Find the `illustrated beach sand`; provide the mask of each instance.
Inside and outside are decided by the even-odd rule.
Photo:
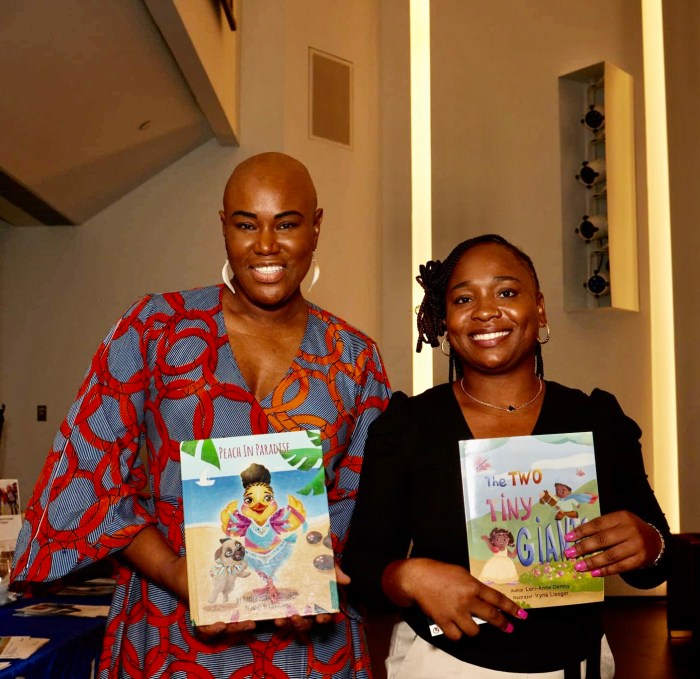
[[[305,537],[314,530],[325,537],[328,531],[328,518],[308,521],[307,531],[296,530],[297,539],[289,559],[280,568],[275,578],[275,584],[282,595],[280,601],[275,604],[267,599],[262,600],[253,594],[253,590],[263,588],[264,581],[249,567],[250,576],[244,578],[238,577],[232,592],[228,596],[228,603],[223,603],[220,594],[214,604],[207,603],[212,590],[212,580],[210,570],[214,564],[214,554],[220,545],[220,540],[225,537],[219,525],[198,525],[186,527],[187,566],[190,585],[190,606],[192,620],[199,626],[221,621],[235,621],[268,619],[288,616],[297,613],[301,615],[311,615],[321,612],[318,608],[331,612],[337,610],[337,596],[332,595],[335,591],[335,572],[333,568],[321,570],[314,566],[314,559],[326,555],[325,561],[332,564],[333,552],[320,540],[312,545]]]

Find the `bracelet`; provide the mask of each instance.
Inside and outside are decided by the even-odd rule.
[[[647,522],[649,526],[655,530],[659,537],[661,541],[661,546],[660,550],[658,554],[652,563],[645,567],[652,568],[658,565],[664,554],[666,549],[666,545],[664,537],[660,530],[652,524]]]

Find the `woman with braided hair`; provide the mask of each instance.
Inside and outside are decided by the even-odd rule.
[[[462,242],[442,261],[432,261],[420,267],[419,281],[425,292],[418,314],[418,352],[426,343],[450,356],[449,381],[412,398],[396,392],[387,410],[370,425],[356,507],[342,565],[351,579],[354,596],[374,606],[399,608],[403,620],[394,627],[387,665],[389,679],[427,679],[440,676],[479,678],[536,676],[545,679],[613,677],[614,663],[604,636],[597,603],[524,609],[495,589],[478,580],[470,572],[458,443],[464,439],[593,431],[602,516],[567,531],[565,556],[576,560],[576,570],[599,578],[617,574],[634,587],[651,588],[665,581],[669,527],[644,474],[639,427],[623,413],[614,396],[597,388],[589,395],[544,378],[541,348],[550,338],[545,305],[533,263],[527,255],[500,236],[488,234]]]
[[[415,351],[420,352],[424,343],[434,347],[442,346],[438,339],[446,333],[445,325],[446,311],[445,288],[456,265],[464,253],[479,244],[494,243],[506,248],[527,267],[533,279],[537,293],[541,295],[539,288],[539,280],[533,263],[529,256],[501,237],[494,234],[487,234],[464,241],[454,248],[444,263],[437,261],[430,261],[420,266],[418,280],[426,293],[418,311],[417,324],[419,337]],[[541,345],[549,341],[549,329],[545,319],[544,325],[547,329],[547,337],[534,346],[535,364],[535,373],[539,378],[543,378],[544,372]],[[449,357],[449,381],[452,383],[455,369],[461,378],[462,368],[457,362],[455,353],[450,348]]]

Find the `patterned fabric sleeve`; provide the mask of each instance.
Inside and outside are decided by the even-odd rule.
[[[342,554],[346,539],[359,485],[359,475],[361,470],[367,433],[369,426],[387,406],[391,395],[389,384],[377,346],[371,342],[360,355],[355,365],[358,372],[355,407],[349,410],[354,413],[354,421],[349,445],[340,460],[336,459],[330,464],[334,472],[329,475],[332,480],[329,490],[330,513],[336,540],[334,550],[336,554]]]
[[[147,476],[139,455],[143,432],[144,366],[142,335],[143,329],[139,315],[149,300],[147,296],[131,307],[110,331],[94,356],[74,403],[59,430],[27,506],[26,517],[16,547],[13,580],[37,582],[51,581],[97,561],[126,546],[140,529],[155,522],[142,495],[147,483]]]
[[[365,448],[365,466],[342,567],[352,580],[350,588],[355,599],[370,605],[376,610],[396,610],[385,594],[381,584],[383,572],[391,562],[406,557],[412,536],[413,525],[403,499],[410,484],[410,461],[411,449],[405,443],[413,434],[411,416],[408,397],[401,391],[394,393],[386,410],[371,426]],[[378,518],[377,506],[381,508],[381,517]]]

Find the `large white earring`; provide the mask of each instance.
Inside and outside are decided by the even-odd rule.
[[[313,251],[312,256],[312,262],[313,270],[312,279],[310,284],[307,290],[309,293],[317,281],[320,275],[320,268],[316,260],[315,251]]]
[[[233,279],[234,275],[229,262],[226,258],[222,271],[222,279],[224,283],[233,294],[237,294],[231,283],[231,279]]]

